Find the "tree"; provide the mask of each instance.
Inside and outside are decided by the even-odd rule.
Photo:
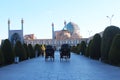
[[[119,65],[120,63],[120,34],[118,34],[118,36],[117,34],[113,40],[110,50],[109,55],[109,60],[110,64]]]
[[[90,48],[90,58],[99,60],[101,51],[100,52],[101,48],[101,36],[99,34],[95,34],[91,43]]]
[[[23,46],[25,50],[27,58],[28,60],[30,56],[30,54],[27,44],[24,43]]]
[[[86,42],[84,41],[82,41],[80,45],[80,52],[83,54],[81,55],[85,55],[86,46]]]
[[[35,53],[37,56],[37,57],[41,55],[42,51],[41,46],[38,44],[36,44],[34,48]]]
[[[71,49],[71,51],[75,53],[76,49],[76,46],[72,46]]]
[[[13,50],[10,42],[8,39],[5,39],[2,45],[1,46],[2,51],[4,58],[5,65],[12,64],[14,61],[14,56],[15,56],[12,50]]]
[[[30,58],[34,58],[35,57],[35,53],[33,48],[31,44],[28,44],[28,48],[30,53]]]
[[[45,46],[47,45],[41,45],[42,53],[43,56],[45,52]]]
[[[85,56],[88,57],[90,56],[90,46],[92,42],[92,39],[91,39],[88,44],[88,46],[86,46]]]
[[[75,53],[80,54],[80,44],[77,44],[75,51],[74,49]]]
[[[14,50],[15,54],[16,55],[14,56],[19,57],[19,61],[22,61],[27,59],[27,56],[24,48],[20,41],[17,41],[15,45],[15,50],[14,48],[15,52]]]
[[[108,63],[109,61],[108,62],[108,57],[111,45],[112,42],[115,35],[119,33],[120,33],[120,29],[118,27],[114,26],[109,26],[104,30],[101,44],[101,61],[104,62]]]
[[[0,66],[3,66],[4,64],[4,57],[2,52],[0,48]]]

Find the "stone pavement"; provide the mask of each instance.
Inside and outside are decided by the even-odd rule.
[[[118,67],[117,67],[102,63],[98,61],[92,60],[83,56],[77,55],[72,53],[71,59],[67,61],[65,60],[64,60],[60,62],[59,56],[59,52],[56,52],[55,55],[55,61],[53,62],[49,60],[46,63],[45,60],[43,57],[39,57],[37,58],[24,61],[17,64],[14,64],[10,65],[0,68],[0,80],[120,80],[120,68]]]

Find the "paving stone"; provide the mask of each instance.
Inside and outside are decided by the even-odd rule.
[[[103,63],[99,61],[92,60],[83,56],[74,54],[72,52],[71,59],[69,60],[64,60],[60,61],[59,57],[59,53],[57,50],[55,53],[55,60],[54,62],[49,60],[47,61],[45,61],[44,57],[39,57],[34,59],[30,59],[19,63],[18,64],[14,64],[10,65],[0,68],[0,80],[119,80],[120,78],[120,68],[118,67],[113,66]]]

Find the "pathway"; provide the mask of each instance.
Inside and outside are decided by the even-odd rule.
[[[68,61],[63,60],[63,61],[60,62],[59,56],[59,52],[56,51],[55,54],[55,60],[54,62],[50,61],[45,62],[44,58],[43,57],[39,57],[37,58],[24,61],[17,64],[14,64],[10,65],[0,68],[0,80],[120,80],[120,68],[118,67],[117,67],[102,63],[98,61],[92,60],[83,56],[78,55],[74,54],[72,54],[71,59]]]

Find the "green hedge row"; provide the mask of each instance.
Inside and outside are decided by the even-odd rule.
[[[90,39],[89,43],[85,44],[84,45],[83,47],[83,43],[82,41],[79,45],[72,47],[72,51],[75,52],[79,53],[79,55],[82,51],[82,55],[86,55],[85,56],[93,59],[100,60],[103,62],[115,65],[120,65],[120,28],[115,26],[108,26],[103,32],[103,34],[101,38],[100,34],[95,34],[91,40]],[[86,48],[85,46],[86,44]]]
[[[19,57],[19,61],[23,61],[28,59],[37,57],[43,54],[41,53],[43,52],[42,49],[41,45],[35,44],[37,45],[33,46],[30,44],[28,44],[28,45],[24,43],[23,45],[20,41],[17,41],[15,45],[12,45],[8,39],[5,39],[2,43],[0,49],[0,67],[3,66],[11,64],[15,62],[15,58],[18,57]]]

